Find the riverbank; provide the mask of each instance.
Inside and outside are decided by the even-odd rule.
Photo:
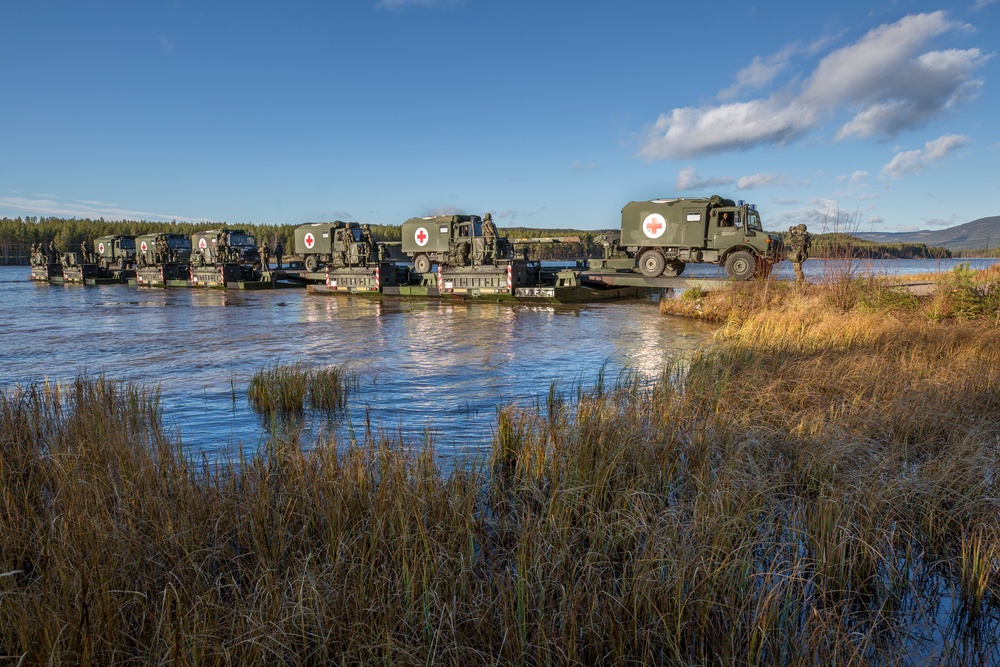
[[[752,284],[676,302],[724,323],[714,345],[695,356],[684,373],[669,367],[652,387],[627,374],[574,391],[553,391],[538,407],[500,410],[489,459],[441,474],[433,450],[378,438],[306,450],[277,423],[267,449],[212,466],[186,455],[161,422],[155,389],[93,378],[58,389],[40,384],[0,397],[0,484],[4,490],[0,527],[0,653],[25,662],[229,664],[265,663],[520,664],[873,664],[995,661],[1000,598],[997,470],[1000,445],[1000,334],[987,277],[969,275],[925,300],[871,284],[815,285]]]

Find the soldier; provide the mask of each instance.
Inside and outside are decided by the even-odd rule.
[[[228,248],[225,237],[224,235],[220,235],[216,245],[217,259],[217,263],[227,263],[228,257]]]
[[[266,242],[262,241],[258,247],[258,251],[260,256],[261,266],[261,271],[268,271],[270,268],[270,250]]]
[[[277,269],[282,269],[282,258],[284,247],[280,236],[275,243],[274,252]]]
[[[724,212],[721,216],[718,223],[719,227],[732,227],[733,223],[729,212]]]
[[[792,261],[797,281],[800,284],[805,282],[805,278],[802,270],[802,264],[808,257],[808,253],[811,247],[811,235],[807,232],[807,228],[805,224],[800,224],[796,227],[790,228],[790,236],[789,243],[791,251],[790,257]]]
[[[47,263],[56,263],[58,259],[58,253],[54,244],[54,240],[51,240],[48,245],[46,256]]]
[[[368,257],[369,261],[374,260],[377,255],[377,245],[369,224],[365,223],[362,227],[361,241],[367,244],[368,250]]]
[[[168,259],[169,251],[166,240],[162,235],[156,237],[155,246],[155,263],[165,263]]]
[[[90,258],[90,254],[87,241],[83,240],[80,244],[81,254],[81,259],[82,263],[87,264],[91,263]]]
[[[498,236],[498,231],[496,226],[492,219],[492,215],[488,212],[484,216],[482,223],[482,231],[484,238],[484,247],[486,258],[495,257],[495,252],[496,240]]]
[[[483,220],[482,225],[483,234],[486,239],[495,240],[498,235],[498,231],[492,219],[491,213],[486,213]]]

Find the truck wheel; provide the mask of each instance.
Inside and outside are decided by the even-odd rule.
[[[648,250],[641,255],[639,259],[639,265],[640,273],[647,277],[656,277],[662,274],[666,264],[664,256],[657,250]]]
[[[432,264],[426,254],[419,254],[414,259],[414,270],[419,274],[423,274],[429,272]]]
[[[686,265],[684,262],[676,261],[668,262],[662,274],[667,277],[675,277],[682,274]]]
[[[753,278],[757,268],[755,257],[747,251],[736,251],[727,258],[725,267],[728,276],[738,281],[747,281]]]
[[[304,266],[308,272],[315,272],[317,268],[318,264],[317,257],[314,255],[307,255],[304,260]]]

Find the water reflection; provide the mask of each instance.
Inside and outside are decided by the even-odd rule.
[[[512,401],[531,402],[546,395],[552,382],[567,388],[575,382],[593,382],[605,362],[609,378],[625,366],[653,376],[672,355],[684,355],[711,338],[710,325],[662,316],[652,301],[584,306],[482,304],[465,302],[381,300],[347,295],[309,295],[303,290],[243,292],[233,290],[139,289],[121,285],[94,287],[38,285],[29,282],[25,267],[0,267],[0,298],[17,317],[0,322],[0,352],[5,386],[44,377],[67,381],[83,370],[150,381],[162,386],[165,420],[179,430],[187,444],[210,455],[238,445],[257,446],[268,432],[248,406],[245,391],[254,372],[274,360],[320,364],[347,364],[360,378],[340,427],[342,437],[363,430],[369,419],[373,428],[398,433],[413,443],[431,436],[446,455],[488,444],[497,406]],[[323,425],[306,423],[314,432]]]

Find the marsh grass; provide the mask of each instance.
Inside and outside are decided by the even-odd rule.
[[[287,364],[275,360],[255,372],[250,381],[247,392],[251,408],[266,419],[291,418],[302,415],[307,407],[331,418],[346,409],[348,394],[357,387],[358,377],[342,365],[315,366],[299,362]]]
[[[989,318],[933,320],[921,311],[834,307],[819,288],[743,285],[714,345],[653,381],[629,373],[563,391],[554,386],[536,406],[508,406],[499,413],[490,459],[440,472],[434,450],[369,435],[346,447],[330,441],[303,450],[296,437],[276,432],[268,449],[199,467],[162,426],[155,389],[90,377],[62,386],[32,385],[0,392],[0,654],[28,664],[236,664],[801,665],[990,664],[1000,660],[995,640],[1000,622],[1000,492],[1000,330]]]

